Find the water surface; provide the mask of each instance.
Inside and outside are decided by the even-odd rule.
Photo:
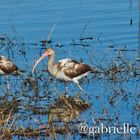
[[[122,1],[120,0],[75,0],[68,1],[62,0],[58,1],[54,0],[36,0],[32,1],[24,0],[19,2],[18,0],[7,1],[1,0],[0,3],[0,31],[1,35],[5,34],[16,41],[16,45],[12,46],[14,51],[14,55],[7,51],[6,46],[0,50],[0,54],[9,57],[22,69],[26,70],[26,73],[30,74],[33,67],[34,62],[44,50],[41,45],[40,41],[47,39],[50,33],[51,29],[53,29],[51,36],[52,43],[51,46],[56,50],[56,60],[69,57],[78,60],[82,60],[86,63],[94,67],[101,66],[106,69],[115,61],[117,62],[116,58],[119,49],[128,49],[127,53],[122,52],[123,57],[134,65],[139,65],[138,59],[139,35],[139,17],[138,0],[133,1],[127,0]],[[115,101],[115,106],[112,106],[109,102],[110,97],[114,94],[112,88],[112,83],[105,80],[92,79],[88,85],[87,80],[82,86],[86,92],[84,97],[92,104],[91,109],[80,116],[87,121],[92,127],[92,119],[100,117],[106,118],[106,114],[102,111],[107,109],[109,117],[115,120],[115,115],[119,117],[119,122],[122,123],[128,122],[137,126],[138,122],[137,118],[139,114],[133,113],[133,109],[136,103],[139,103],[137,98],[139,90],[139,78],[134,78],[123,83],[122,86],[127,99],[123,99],[122,95],[118,96]],[[53,90],[54,86],[57,85],[57,90],[63,93],[65,89],[63,84],[55,80],[53,84],[47,83],[46,87],[42,89],[44,79],[39,85],[39,95],[47,94],[47,89],[51,90],[54,97],[57,94]],[[70,91],[70,95],[75,96],[73,95],[79,91],[76,85],[72,84],[69,85]],[[43,63],[38,66],[38,70],[41,74],[41,70],[46,68],[47,58]],[[22,121],[18,122],[24,126],[28,126],[29,118],[23,123]],[[18,51],[23,47],[26,53],[26,57]],[[114,87],[121,93],[118,83]],[[80,38],[93,38],[91,39],[87,39],[82,42],[81,43]],[[46,102],[41,101],[39,105],[46,105]],[[108,139],[108,136],[102,136],[102,139]],[[131,135],[132,138],[137,139],[135,135]],[[45,77],[50,77],[49,75],[44,73]],[[26,102],[31,102],[29,98]],[[52,103],[52,100],[50,100],[48,104]],[[43,120],[42,116],[38,117]],[[13,95],[15,91],[13,87]],[[97,100],[97,96],[99,96],[99,100]],[[25,111],[25,115],[29,113]],[[34,123],[34,119],[30,124]],[[79,139],[78,135],[75,139]],[[27,45],[22,45],[23,42]],[[31,95],[34,94],[31,90]],[[88,76],[92,78],[92,75]],[[44,100],[48,100],[46,97]],[[34,118],[39,116],[33,116]]]

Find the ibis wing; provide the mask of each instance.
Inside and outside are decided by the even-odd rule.
[[[80,63],[78,61],[74,60],[68,60],[68,61],[64,63],[64,60],[63,63],[59,62],[60,64],[59,65],[59,69],[61,69],[65,74],[67,76],[72,79],[73,78],[79,76],[88,72],[89,71],[91,71],[91,67],[86,64]]]
[[[18,70],[18,69],[16,65],[12,63],[12,61],[3,56],[0,56],[0,68],[4,73],[9,74],[17,70]]]

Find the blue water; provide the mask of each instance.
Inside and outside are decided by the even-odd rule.
[[[20,68],[26,70],[26,73],[30,74],[33,67],[34,61],[41,55],[38,53],[43,53],[42,47],[40,41],[48,38],[48,37],[52,28],[53,30],[51,34],[52,46],[56,52],[56,58],[57,60],[68,57],[79,60],[82,58],[84,62],[94,67],[100,64],[106,69],[108,66],[118,53],[118,52],[113,49],[122,49],[126,47],[129,51],[127,52],[126,57],[130,62],[134,62],[137,66],[139,63],[135,60],[139,58],[138,50],[139,44],[139,6],[138,0],[130,1],[132,0],[73,0],[69,1],[61,0],[33,0],[24,0],[20,1],[16,0],[6,0],[8,1],[0,0],[0,35],[6,34],[11,38],[16,38],[15,40],[18,44],[12,48],[15,52],[14,56],[7,53],[7,48],[2,48],[0,51],[1,55],[9,56]],[[92,105],[91,109],[80,116],[92,126],[91,122],[93,118],[106,118],[107,114],[111,119],[115,119],[115,115],[119,115],[119,123],[128,123],[136,125],[140,125],[138,117],[138,112],[133,112],[133,109],[136,104],[139,104],[139,100],[138,96],[140,89],[139,78],[132,78],[132,79],[123,83],[123,88],[128,99],[127,101],[123,100],[120,96],[116,98],[115,106],[110,105],[109,100],[114,93],[111,88],[112,84],[106,80],[98,80],[92,79],[88,85],[86,81],[82,86],[88,95],[85,95],[86,98]],[[43,94],[48,88],[51,92],[57,83],[57,90],[63,93],[65,89],[63,83],[59,83],[59,81],[55,81],[47,84],[42,91],[43,82],[40,82],[39,86],[40,94]],[[79,39],[82,37],[92,37],[92,40],[85,40],[84,43],[90,45],[84,47],[81,45],[71,45],[74,43],[81,44]],[[69,85],[70,90],[70,94],[74,96],[75,93],[80,92],[74,83]],[[46,68],[47,58],[37,68],[38,72]],[[18,52],[22,46],[26,53],[26,58]],[[138,139],[137,135],[131,134],[132,139]],[[26,126],[30,121],[28,120],[21,125]],[[102,139],[108,139],[108,136],[102,136]],[[50,75],[44,73],[45,77],[50,77]],[[116,89],[120,90],[118,84],[116,84]],[[58,48],[57,44],[64,45]],[[52,95],[56,96],[55,90]],[[1,88],[1,94],[3,94],[3,89]],[[27,45],[20,45],[24,42]],[[95,99],[99,95],[99,100]],[[40,104],[44,105],[46,103],[42,102]],[[81,136],[76,136],[77,140]],[[108,46],[113,46],[113,48],[109,48]],[[34,94],[32,90],[30,94]],[[106,109],[108,113],[104,113]],[[37,45],[30,45],[35,43]],[[17,86],[19,91],[20,87]],[[92,78],[92,75],[88,76]],[[13,89],[13,95],[14,93],[14,87]],[[31,99],[27,99],[28,102]],[[53,101],[49,101],[50,104]],[[115,139],[115,136],[111,137]],[[72,91],[74,88],[75,92]],[[133,49],[136,51],[131,51]]]

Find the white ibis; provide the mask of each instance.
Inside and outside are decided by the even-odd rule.
[[[64,59],[60,60],[56,63],[54,62],[55,60],[55,53],[53,49],[52,48],[48,48],[37,61],[34,66],[32,72],[33,74],[35,70],[37,65],[47,56],[49,57],[48,62],[48,70],[51,75],[57,79],[64,81],[65,81],[66,85],[66,94],[68,91],[67,82],[73,82],[77,84],[80,90],[83,90],[80,85],[78,81],[80,79],[86,76],[90,72],[94,70],[89,66],[89,65],[81,63],[75,60],[70,59],[68,58],[69,59]]]
[[[14,76],[18,75],[18,67],[9,59],[4,56],[0,56],[0,75],[4,75],[7,77],[5,78],[9,78],[6,76],[11,75],[16,75]],[[7,88],[9,91],[9,86],[8,81],[7,79],[7,85],[8,83]]]

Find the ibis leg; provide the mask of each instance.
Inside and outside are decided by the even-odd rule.
[[[65,94],[67,95],[68,93],[68,82],[65,82],[65,86],[66,90]]]
[[[84,92],[84,91],[80,85],[79,82],[77,84],[80,90]]]
[[[6,79],[7,89],[8,93],[10,90],[9,77],[10,76],[6,75]]]
[[[77,79],[74,79],[73,82],[76,83],[79,89],[84,92],[84,91],[80,85]]]

